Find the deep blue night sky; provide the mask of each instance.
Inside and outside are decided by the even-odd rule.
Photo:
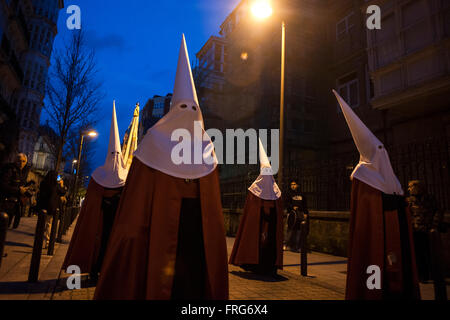
[[[165,95],[173,90],[181,34],[185,33],[191,62],[211,35],[218,35],[220,25],[227,16],[239,2],[239,0],[134,0],[94,0],[66,0],[64,9],[60,11],[57,37],[55,38],[54,49],[60,48],[71,31],[66,28],[66,20],[69,16],[66,12],[67,7],[73,4],[81,7],[82,27],[87,34],[89,46],[95,47],[99,71],[98,80],[102,82],[105,96],[99,107],[99,121],[95,129],[100,133],[94,144],[96,149],[92,165],[92,170],[103,164],[107,150],[112,104],[115,98],[121,140],[131,120],[133,110],[136,102],[140,102],[141,110],[149,98],[156,94]],[[46,116],[44,111],[40,122],[45,122]]]

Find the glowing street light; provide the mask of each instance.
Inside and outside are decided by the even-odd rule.
[[[99,134],[95,131],[91,131],[86,134],[86,135],[90,137],[97,137],[98,135]]]
[[[79,179],[79,172],[81,160],[82,150],[85,136],[92,138],[98,137],[98,133],[94,130],[89,130],[91,131],[86,131],[81,133],[80,136],[80,142],[79,146],[78,159],[73,160],[73,164],[77,163],[75,178],[74,184],[73,186],[72,199],[71,203],[73,204],[74,200],[75,200],[77,184]]]
[[[251,7],[251,11],[253,15],[254,16],[259,19],[263,19],[267,18],[272,15],[273,11],[270,1],[266,0],[257,0],[259,1],[254,1],[254,2]]]

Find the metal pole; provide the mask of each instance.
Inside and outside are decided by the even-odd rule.
[[[57,227],[59,218],[60,212],[59,208],[57,208],[53,216],[52,221],[51,231],[47,255],[51,256],[54,254],[54,250]]]
[[[36,226],[34,242],[30,267],[28,279],[28,282],[37,282],[38,280],[39,271],[43,242],[45,225],[47,213],[44,209],[38,213],[38,218]]]
[[[280,106],[280,128],[279,163],[278,180],[278,184],[281,190],[283,190],[283,168],[284,154],[283,156],[284,150],[284,106],[285,84],[285,62],[286,54],[285,50],[286,38],[286,28],[285,23],[286,22],[282,21],[282,33],[281,56],[281,73]]]
[[[81,157],[83,144],[84,139],[84,135],[82,134],[81,133],[80,140],[79,151],[78,155],[77,166],[77,170],[76,172],[74,186],[72,192],[73,193],[72,195],[71,204],[73,205],[74,202],[77,194],[77,186],[79,177],[79,173]]]
[[[0,213],[0,268],[4,252],[4,248],[6,239],[6,235],[8,227],[9,218],[7,214],[5,213]]]
[[[435,300],[443,301],[447,301],[447,296],[446,285],[443,268],[442,255],[443,254],[440,236],[437,231],[433,231],[428,234],[430,241],[430,247],[429,249],[431,253],[431,273],[434,286]]]
[[[64,231],[65,225],[65,219],[66,213],[62,205],[61,208],[59,218],[59,225],[58,229],[56,242],[61,243],[62,241],[62,236]]]
[[[301,232],[301,240],[300,247],[301,253],[300,257],[301,273],[302,276],[307,276],[307,262],[308,244],[307,240],[309,232],[310,227],[309,214],[305,214],[305,212],[302,212],[303,217],[300,228]]]

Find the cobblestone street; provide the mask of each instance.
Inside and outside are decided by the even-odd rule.
[[[308,277],[300,276],[300,254],[284,251],[284,270],[280,271],[277,279],[255,275],[244,271],[238,267],[229,265],[229,274],[230,300],[343,300],[345,295],[345,282],[346,258],[333,256],[314,252],[308,254]],[[93,299],[95,287],[89,285],[85,274],[82,278],[82,290],[68,290],[66,286],[67,275],[59,271],[66,253],[74,224],[63,238],[62,243],[55,246],[55,253],[52,257],[46,255],[46,249],[42,256],[38,283],[34,284],[27,283],[28,274],[31,255],[36,217],[31,218],[23,218],[20,227],[16,230],[8,230],[6,251],[9,255],[3,260],[0,272],[0,300],[89,300]],[[432,284],[421,285],[422,299],[434,299]],[[234,238],[227,238],[228,252],[231,254]]]

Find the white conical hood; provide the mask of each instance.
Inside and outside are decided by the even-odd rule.
[[[92,177],[97,183],[106,188],[117,188],[123,186],[125,183],[128,171],[125,167],[122,156],[120,142],[119,134],[116,116],[115,103],[114,101],[110,131],[110,136],[107,156],[104,165],[98,168],[92,173]]]
[[[198,106],[199,105],[194,82],[191,68],[184,33],[182,37],[181,47],[180,48],[178,62],[174,87],[173,94],[171,102],[172,107],[176,105],[186,104],[190,104],[194,103]]]
[[[273,177],[273,172],[269,160],[262,144],[261,140],[259,140],[259,148],[260,170],[260,174],[253,184],[250,186],[248,190],[258,197],[264,200],[276,200],[281,197],[281,192]]]
[[[364,124],[353,111],[337,92],[334,89],[333,91],[339,103],[352,135],[355,144],[360,154],[360,161],[352,173],[351,178],[355,178],[387,194],[404,195],[401,185],[393,171],[388,154],[382,143],[376,137]]]
[[[174,89],[170,111],[152,127],[148,131],[139,145],[134,155],[146,165],[150,167],[175,177],[187,179],[196,179],[208,175],[217,167],[217,159],[214,152],[214,146],[210,138],[204,130],[203,119],[196,93],[187,51],[185,39],[183,34],[181,45]]]

